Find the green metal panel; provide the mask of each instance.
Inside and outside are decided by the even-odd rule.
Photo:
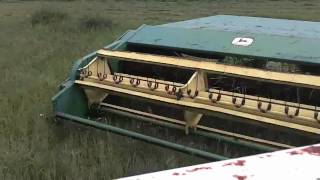
[[[190,25],[190,23],[176,23],[159,26],[145,26],[138,31],[136,33],[133,37],[128,40],[128,43],[155,46],[172,49],[182,49],[191,51],[216,53],[220,54],[241,56],[256,57],[263,59],[268,59],[290,61],[304,63],[320,64],[320,49],[318,45],[320,38],[320,29],[316,29],[311,32],[312,27],[320,27],[320,23],[297,21],[292,22],[288,20],[276,20],[268,19],[268,25],[261,30],[257,30],[266,18],[261,18],[262,20],[253,28],[254,21],[252,20],[248,23],[251,27],[241,29],[239,25],[234,25],[233,28],[230,27],[225,30],[221,30],[222,26],[215,26],[211,24],[211,26],[200,26],[206,23],[204,22],[196,24],[197,20],[190,21],[197,25]],[[302,28],[297,30],[293,29],[291,33],[286,29],[281,31],[279,21],[283,23],[287,22],[294,28],[293,24],[297,24],[301,25],[306,24],[309,31],[304,32]],[[233,45],[232,42],[237,37],[253,38],[253,43],[246,47]],[[272,26],[272,21],[276,21],[275,26],[279,29],[270,29],[270,32],[266,31]],[[245,22],[246,17],[241,18]]]
[[[52,98],[53,108],[55,112],[62,112],[67,113],[81,117],[86,117],[88,110],[86,97],[82,89],[71,81],[67,81],[62,90],[61,90]]]
[[[220,31],[237,32],[249,33],[264,34],[274,35],[302,37],[314,39],[315,38],[320,38],[320,23],[318,22],[302,21],[294,20],[278,19],[268,18],[254,17],[240,16],[221,15],[213,16],[171,23],[158,26],[165,27],[171,27],[189,29],[203,29]]]

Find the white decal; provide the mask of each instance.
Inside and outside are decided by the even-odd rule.
[[[250,45],[252,44],[254,40],[252,38],[238,37],[236,38],[232,41],[233,46],[234,45],[239,46],[245,46],[245,47]]]

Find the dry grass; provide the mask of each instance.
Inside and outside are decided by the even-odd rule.
[[[114,24],[114,23],[111,19],[98,15],[94,15],[96,16],[86,16],[82,17],[79,21],[79,28],[85,30],[91,30],[95,31],[100,29],[101,30],[110,30]]]
[[[31,22],[32,26],[39,25],[46,25],[60,23],[63,21],[67,20],[68,16],[68,14],[58,9],[55,9],[47,7],[38,10],[32,14],[31,18]]]
[[[128,29],[136,28],[142,24],[157,24],[218,14],[229,14],[272,17],[320,21],[319,9],[320,2],[315,0],[269,1],[264,0],[188,1],[179,0],[157,1],[144,1],[140,0],[126,1],[104,0],[106,1],[73,1],[69,2],[61,1],[28,1],[0,2],[0,67],[1,71],[0,88],[0,179],[107,179],[145,172],[170,168],[198,163],[204,161],[193,157],[175,152],[96,130],[68,124],[59,125],[53,122],[50,98],[56,93],[57,87],[67,76],[74,60],[109,43]],[[44,7],[49,7],[65,13],[66,17],[52,23],[43,23],[32,27],[33,15]],[[80,27],[89,28],[89,31],[82,31]],[[82,17],[90,17],[84,22]],[[105,21],[102,25],[98,25],[100,21]]]

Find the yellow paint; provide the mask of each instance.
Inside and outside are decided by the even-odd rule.
[[[113,51],[102,49],[96,52],[98,56],[108,57],[116,59],[120,59],[128,61],[140,62],[147,63],[184,68],[197,70],[198,69],[205,71],[222,74],[225,74],[239,77],[240,76],[251,79],[258,79],[262,81],[268,81],[285,84],[295,85],[305,87],[309,87],[313,88],[320,89],[320,77],[318,76],[298,74],[286,73],[268,71],[264,70],[245,67],[241,67],[221,64],[215,62],[203,61],[196,61],[188,59],[182,58],[176,58],[164,56],[145,54],[133,52],[127,52]]]
[[[317,128],[307,126],[284,121],[276,119],[260,116],[254,114],[250,114],[242,112],[210,105],[193,102],[186,101],[182,99],[178,100],[173,99],[145,93],[144,92],[134,91],[122,88],[92,82],[76,80],[75,83],[81,85],[85,87],[90,87],[94,88],[103,89],[111,93],[117,93],[124,94],[132,96],[140,97],[171,104],[188,107],[190,108],[207,110],[215,112],[223,113],[238,117],[260,122],[286,127],[299,130],[317,134],[320,134],[320,130]]]

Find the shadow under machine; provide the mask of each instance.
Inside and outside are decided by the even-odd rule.
[[[135,30],[130,30],[109,45],[78,60],[74,65],[68,79],[62,84],[59,92],[53,99],[54,110],[57,117],[113,132],[177,150],[212,159],[223,159],[311,144],[319,142],[320,126],[320,47],[320,23],[314,22],[221,15],[161,25],[144,25]]]

